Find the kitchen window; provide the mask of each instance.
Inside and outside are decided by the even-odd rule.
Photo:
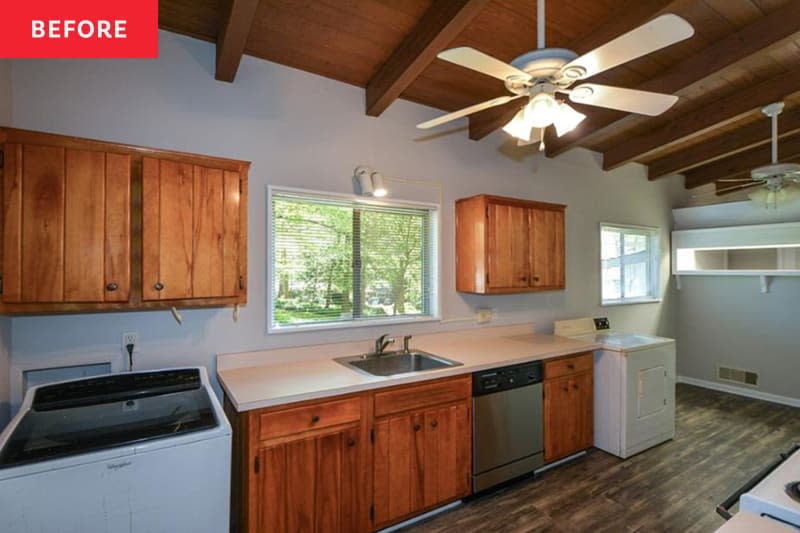
[[[602,305],[614,305],[631,303],[658,302],[659,249],[660,231],[655,228],[605,224],[601,224],[600,230],[601,244],[601,277]]]
[[[394,202],[379,202],[346,196],[300,191],[270,189],[270,332],[364,325],[434,319],[437,314],[437,206]]]

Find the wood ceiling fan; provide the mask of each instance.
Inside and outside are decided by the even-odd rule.
[[[519,140],[518,145],[530,144],[533,132],[537,132],[542,150],[544,128],[553,124],[560,137],[575,128],[585,117],[563,101],[556,99],[556,94],[565,95],[573,102],[653,116],[663,113],[677,101],[677,96],[589,83],[585,83],[572,87],[576,82],[688,38],[694,34],[694,29],[685,19],[673,14],[665,14],[579,57],[573,50],[545,47],[545,0],[539,0],[537,4],[537,49],[519,56],[509,64],[469,47],[460,47],[446,50],[438,54],[439,58],[502,80],[512,95],[501,96],[418,124],[417,128],[428,129],[491,107],[498,106],[519,98],[528,97],[528,102],[503,129]]]
[[[784,102],[776,102],[762,108],[762,112],[771,119],[771,164],[751,170],[751,178],[737,178],[716,180],[720,182],[732,182],[741,184],[717,190],[717,194],[748,188],[760,185],[761,189],[749,195],[750,200],[759,203],[763,202],[766,207],[777,207],[778,202],[784,202],[800,196],[800,164],[792,163],[779,163],[778,156],[778,117],[784,108]]]

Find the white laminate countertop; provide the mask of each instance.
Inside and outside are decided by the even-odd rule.
[[[342,343],[301,348],[280,349],[242,354],[219,355],[217,376],[228,397],[238,412],[391,386],[465,374],[496,367],[556,357],[598,349],[601,345],[591,342],[547,335],[535,335],[532,325],[526,325],[461,331],[421,336],[412,340],[410,347],[464,363],[459,366],[417,373],[386,377],[365,375],[335,361],[333,357],[363,353],[368,350],[358,350],[355,343]],[[303,350],[329,356],[304,359],[299,354]],[[298,360],[286,361],[285,354],[298,355]]]

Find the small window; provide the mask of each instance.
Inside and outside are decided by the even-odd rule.
[[[435,207],[383,202],[368,202],[347,197],[301,192],[273,190],[271,194],[271,306],[270,331],[331,327],[432,318],[436,316],[436,281],[437,277],[436,238],[437,211]]]
[[[659,229],[649,228],[601,224],[601,285],[603,305],[658,301],[659,243]]]

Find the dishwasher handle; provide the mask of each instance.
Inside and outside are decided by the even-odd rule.
[[[780,454],[779,458],[760,471],[737,490],[716,507],[716,513],[726,520],[731,519],[733,515],[729,511],[739,500],[741,496],[752,489],[784,462],[790,456],[800,448],[800,444],[796,443],[789,451]]]

